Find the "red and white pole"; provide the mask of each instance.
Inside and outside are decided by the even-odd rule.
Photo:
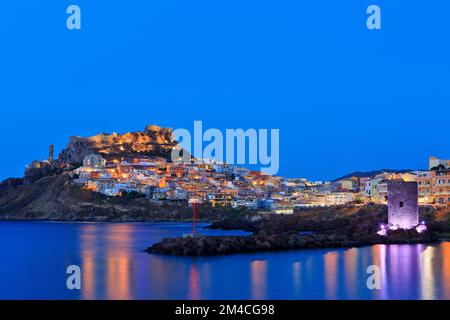
[[[196,220],[197,216],[196,218],[197,205],[197,201],[194,201],[193,206],[194,215],[193,220],[193,237],[196,238]]]

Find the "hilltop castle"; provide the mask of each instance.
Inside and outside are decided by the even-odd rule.
[[[164,155],[169,154],[171,149],[175,144],[173,137],[173,133],[171,128],[164,128],[154,125],[149,125],[145,127],[144,131],[130,132],[123,134],[119,134],[115,132],[111,134],[103,133],[89,137],[83,137],[75,136],[71,137],[68,146],[60,154],[58,159],[61,163],[68,164],[72,164],[81,163],[86,156],[90,154],[100,154],[107,159],[119,155],[129,155],[138,153],[143,155],[148,154]]]

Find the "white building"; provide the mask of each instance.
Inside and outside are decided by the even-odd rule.
[[[432,156],[430,156],[429,159],[429,170],[431,170],[431,169],[439,166],[440,165],[444,166],[445,168],[449,168],[450,166],[450,160],[437,159],[439,158]]]
[[[106,161],[101,155],[97,154],[91,154],[87,156],[86,156],[83,161],[83,166],[89,168],[102,168],[106,166]]]
[[[355,193],[347,192],[334,192],[325,195],[326,199],[326,203],[328,206],[337,205],[342,205],[347,204],[355,200]]]
[[[122,194],[120,190],[116,188],[112,189],[106,189],[104,190],[104,194],[108,196],[120,196]]]

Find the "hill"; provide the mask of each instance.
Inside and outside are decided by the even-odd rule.
[[[356,171],[335,179],[332,181],[337,181],[345,179],[352,177],[374,177],[379,174],[386,172],[395,173],[405,173],[415,171],[414,169],[379,169],[381,170],[365,171]]]

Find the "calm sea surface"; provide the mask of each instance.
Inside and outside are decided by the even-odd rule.
[[[241,254],[213,257],[177,257],[146,254],[144,248],[165,237],[180,236],[191,231],[191,225],[179,223],[57,223],[35,222],[0,222],[0,299],[450,299],[450,242],[431,246],[421,245],[385,245],[344,250],[304,250],[268,253]],[[82,273],[82,289],[70,291],[66,286],[66,268],[70,265],[79,265]],[[366,285],[368,265],[379,265],[381,269],[381,290],[369,290]],[[236,231],[226,231],[200,230],[205,235],[229,234],[238,235],[247,233]]]

